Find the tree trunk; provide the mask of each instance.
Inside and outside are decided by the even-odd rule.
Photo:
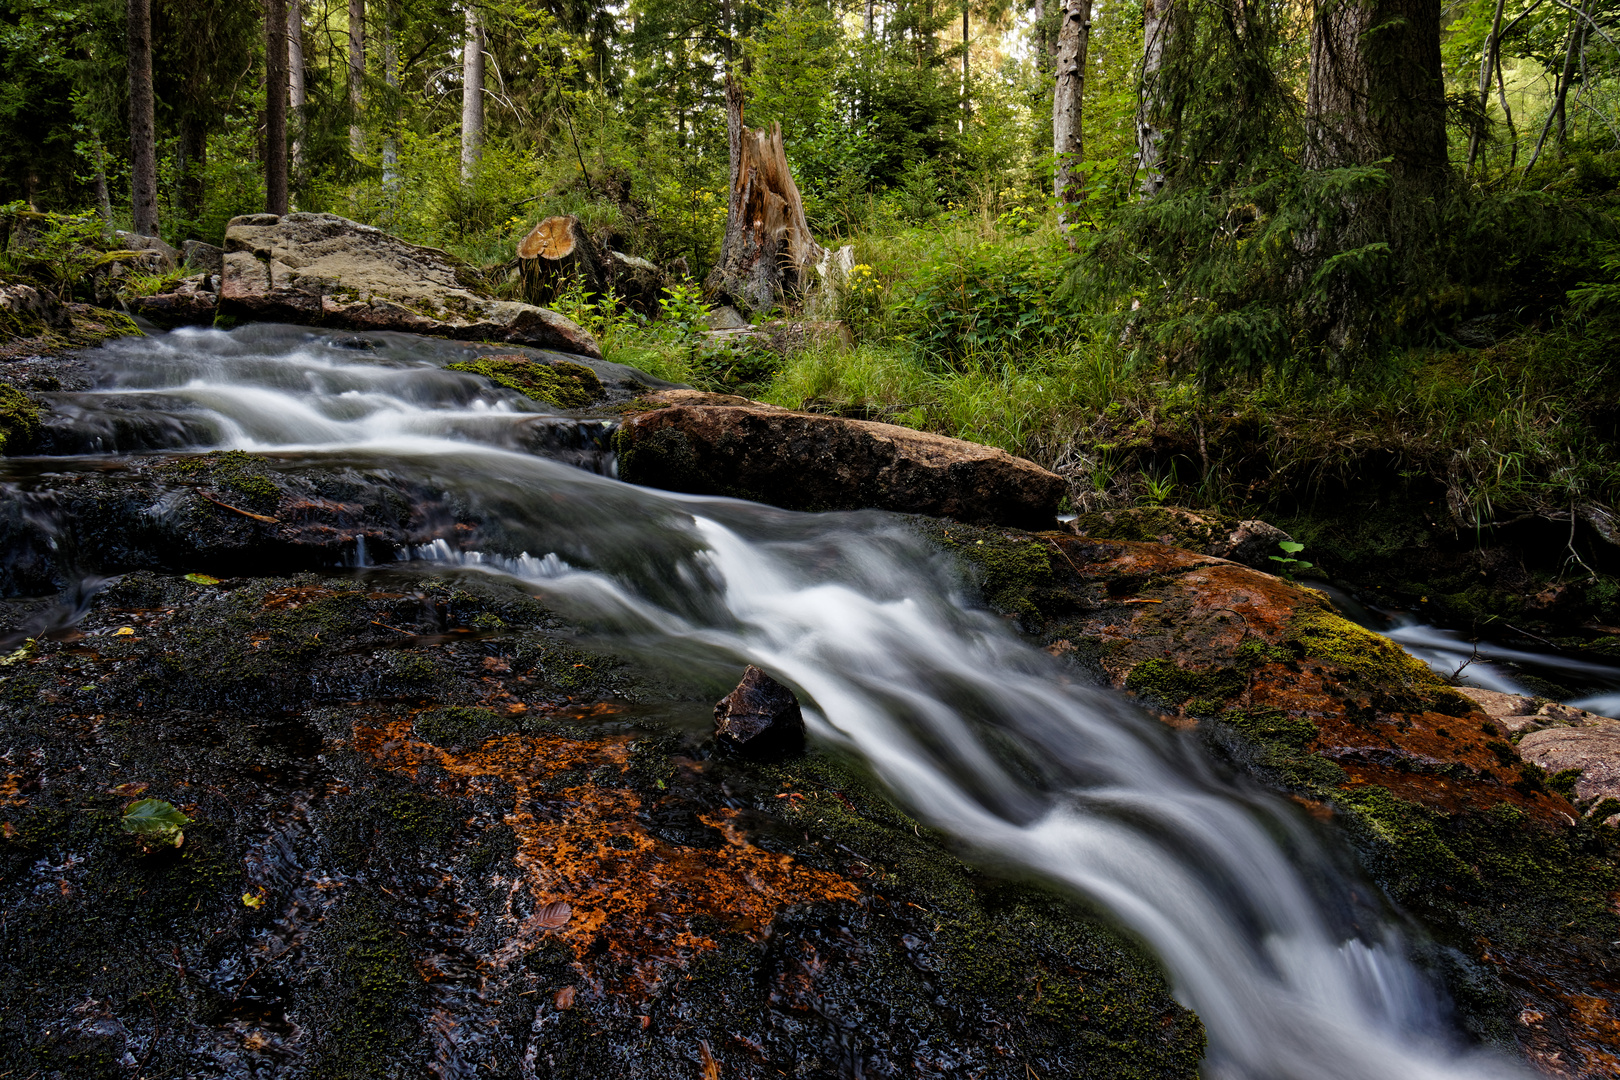
[[[1162,152],[1165,97],[1163,83],[1164,58],[1168,47],[1172,44],[1179,14],[1175,0],[1144,0],[1144,48],[1141,86],[1136,124],[1139,169],[1143,177],[1140,190],[1144,199],[1155,196],[1164,184]]]
[[[1053,143],[1055,162],[1054,192],[1059,206],[1060,226],[1066,230],[1072,223],[1067,208],[1083,200],[1083,185],[1077,168],[1083,157],[1082,104],[1091,17],[1091,0],[1064,0],[1062,19],[1059,31],[1053,106]]]
[[[874,14],[875,0],[865,0],[864,9],[863,35],[865,40],[870,42],[873,36],[875,21]]]
[[[463,64],[463,88],[461,146],[461,173],[463,181],[470,180],[476,171],[481,156],[484,139],[484,50],[483,31],[476,6],[469,0],[465,17],[465,34]]]
[[[390,91],[397,91],[399,79],[396,33],[394,24],[395,14],[393,2],[389,0],[384,9],[383,31],[383,50],[384,82]],[[384,138],[382,149],[383,180],[386,187],[392,188],[397,182],[397,141],[390,127]]]
[[[1479,82],[1479,108],[1482,117],[1487,109],[1493,69],[1496,69],[1505,0],[1496,0],[1492,28],[1482,48],[1482,59]],[[1465,173],[1472,171],[1479,149],[1480,135],[1477,130],[1471,134]]]
[[[541,306],[549,305],[571,282],[578,282],[584,291],[594,293],[602,292],[603,263],[577,217],[566,215],[545,218],[517,245],[516,254],[522,277],[524,298],[530,303]]]
[[[194,227],[202,212],[205,191],[204,178],[207,160],[207,135],[204,118],[192,110],[187,110],[179,117],[177,146],[178,184],[178,209],[188,228]]]
[[[807,285],[810,270],[826,253],[813,239],[804,215],[802,201],[786,161],[780,125],[774,124],[769,132],[741,129],[740,88],[736,110],[727,118],[736,120],[738,151],[728,206],[727,226],[720,259],[705,283],[705,289],[720,302],[729,302],[743,311],[764,312],[776,306],[783,298],[795,296]]]
[[[288,80],[287,0],[265,0],[266,58],[266,208],[269,213],[283,215],[289,212],[287,122]]]
[[[364,34],[365,0],[348,0],[348,99],[351,116],[349,131],[351,153],[358,158],[364,151],[364,131],[361,123],[363,103],[362,95],[365,71]]]
[[[157,189],[150,0],[128,0],[128,36],[129,123],[131,136],[131,181],[132,227],[136,234],[158,236]]]
[[[1527,171],[1534,167],[1541,154],[1549,134],[1557,126],[1557,144],[1561,150],[1567,134],[1566,109],[1567,95],[1574,73],[1576,58],[1583,43],[1585,24],[1577,11],[1566,42],[1564,64],[1554,90],[1554,105],[1543,128],[1527,167]]]
[[[1306,110],[1307,139],[1304,163],[1312,169],[1371,164],[1386,159],[1393,189],[1432,191],[1444,186],[1448,170],[1444,91],[1440,47],[1440,0],[1341,0],[1319,5],[1313,22]]]
[[[112,214],[111,202],[106,170],[104,146],[99,131],[93,135],[92,147],[94,163],[94,177],[98,214],[102,221],[104,229],[108,227]]]
[[[293,134],[291,157],[291,167],[294,174],[301,174],[303,165],[303,151],[304,115],[307,98],[305,78],[302,21],[302,0],[289,0],[287,26],[290,102],[290,122]]]
[[[962,44],[963,48],[961,80],[962,107],[964,128],[971,115],[970,78],[970,32],[969,19],[970,13],[968,3],[964,0],[962,11]]]

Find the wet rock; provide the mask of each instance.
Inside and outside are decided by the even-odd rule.
[[[1620,723],[1601,719],[1563,720],[1565,708],[1453,689],[1395,643],[1341,619],[1323,594],[1245,566],[1159,544],[922,522],[917,526],[964,561],[990,605],[1039,638],[1071,674],[1125,690],[1351,841],[1378,887],[1427,925],[1437,940],[1468,943],[1467,965],[1442,964],[1468,1029],[1484,1039],[1514,1041],[1550,1075],[1577,1078],[1607,1074],[1620,1049],[1612,1017],[1620,1014],[1620,994],[1606,973],[1620,924],[1609,899],[1620,890],[1620,832],[1581,815],[1612,786],[1620,753]],[[1508,727],[1532,722],[1545,727],[1511,743]],[[1576,766],[1593,769],[1591,778],[1569,781]]]
[[[802,754],[805,747],[805,728],[800,706],[795,694],[760,669],[750,664],[738,686],[715,706],[715,735],[719,746],[757,760],[775,760]]]
[[[552,310],[487,297],[471,269],[441,250],[411,245],[382,231],[329,214],[294,213],[284,217],[262,214],[233,218],[226,231],[219,313],[234,319],[290,322],[355,330],[399,330],[460,339],[508,342],[601,358],[600,346],[588,332]]]
[[[110,1008],[110,1003],[87,998],[67,1015],[56,1019],[40,1036],[39,1043],[48,1066],[63,1070],[61,1074],[84,1080],[109,1080],[128,1076],[138,1062],[128,1049],[128,1030]]]
[[[133,298],[127,303],[131,313],[146,319],[162,328],[192,325],[212,325],[218,302],[217,292],[210,288],[211,280],[207,274],[198,274],[184,279],[170,292]]]
[[[1620,721],[1582,713],[1578,718],[1526,733],[1517,745],[1518,754],[1525,760],[1539,766],[1551,775],[1568,770],[1580,770],[1574,784],[1575,797],[1582,802],[1593,802],[1620,797]]]
[[[891,425],[791,411],[726,395],[706,396],[690,391],[664,391],[642,399],[652,408],[628,416],[615,440],[623,480],[673,491],[746,498],[796,510],[882,509],[978,522],[1034,527],[1049,527],[1067,487],[1061,477],[998,449]]]
[[[450,363],[448,369],[482,375],[498,385],[517,391],[532,399],[563,408],[582,408],[602,400],[604,393],[602,382],[593,369],[584,365],[561,359],[534,359],[520,354],[484,356],[476,360]]]
[[[1534,698],[1471,687],[1458,687],[1458,692],[1475,702],[1481,710],[1492,718],[1504,734],[1513,735],[1536,731],[1551,725],[1564,724],[1579,726],[1606,719],[1590,712],[1555,702],[1545,702]]]
[[[1155,963],[1131,943],[1056,894],[968,869],[846,768],[815,754],[766,768],[737,756],[705,759],[687,720],[709,695],[639,668],[634,658],[579,647],[579,633],[514,581],[384,571],[362,576],[237,577],[211,584],[138,571],[83,600],[84,616],[11,651],[0,690],[0,910],[0,1074],[97,1076],[46,1054],[42,1034],[82,1025],[104,1060],[124,1045],[149,1077],[406,1076],[691,1076],[702,1056],[724,1077],[805,1073],[923,1078],[963,1074],[998,1080],[1074,1075],[1192,1080],[1204,1049],[1198,1019],[1175,1003]],[[165,798],[192,818],[183,848],[143,855],[117,823],[138,798]],[[118,1004],[119,1016],[74,1013],[87,999]]]
[[[1102,511],[1080,515],[1068,524],[1076,535],[1095,538],[1155,542],[1241,563],[1272,573],[1277,565],[1269,557],[1280,554],[1279,542],[1292,539],[1286,532],[1263,521],[1235,519],[1206,511],[1195,511],[1177,507],[1142,507]]]
[[[124,467],[16,479],[6,484],[0,506],[0,549],[8,553],[0,572],[0,595],[49,593],[89,574],[114,574],[147,567],[229,574],[244,566],[285,570],[322,568],[391,557],[403,548],[445,537],[475,537],[476,532],[428,486],[346,469],[282,471],[269,459],[235,451],[169,458],[131,458]]]

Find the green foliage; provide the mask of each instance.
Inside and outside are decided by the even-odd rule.
[[[936,260],[922,267],[906,284],[898,316],[908,338],[942,366],[970,363],[981,356],[1047,349],[1075,333],[1075,312],[1061,303],[1052,286],[1064,257],[1054,245],[1034,243],[1012,244],[982,241],[942,250]]]
[[[1286,540],[1278,542],[1278,547],[1285,554],[1267,556],[1270,560],[1279,563],[1279,569],[1285,578],[1292,580],[1295,571],[1313,568],[1313,563],[1296,558],[1299,552],[1304,550],[1305,544],[1293,541]]]
[[[65,302],[71,300],[88,272],[105,261],[101,222],[93,217],[33,213],[13,204],[0,213],[9,241],[4,261],[15,272],[28,273]]]

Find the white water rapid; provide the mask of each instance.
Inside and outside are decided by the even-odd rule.
[[[859,754],[904,804],[986,863],[1039,876],[1071,889],[1149,945],[1210,1034],[1206,1076],[1223,1080],[1477,1080],[1525,1075],[1506,1059],[1462,1048],[1435,984],[1408,961],[1406,933],[1333,847],[1293,807],[1222,774],[1190,739],[1167,729],[1116,696],[1075,684],[1071,671],[1019,639],[1002,621],[972,606],[951,566],[898,519],[881,513],[802,515],[736,502],[642,490],[541,456],[537,426],[577,432],[591,425],[558,416],[439,366],[466,353],[461,345],[374,334],[375,351],[345,350],[314,331],[255,326],[239,332],[187,331],[119,343],[90,355],[96,391],[60,396],[67,422],[52,434],[63,453],[242,447],[312,468],[327,462],[432,480],[499,521],[500,550],[459,552],[442,543],[416,552],[425,570],[450,564],[517,576],[608,644],[673,669],[753,662],[799,690],[816,735]]]

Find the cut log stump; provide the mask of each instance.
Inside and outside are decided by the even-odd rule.
[[[601,293],[603,284],[602,262],[580,221],[570,214],[545,218],[518,243],[516,254],[522,278],[524,300],[539,307],[547,305],[576,281],[585,292]]]

